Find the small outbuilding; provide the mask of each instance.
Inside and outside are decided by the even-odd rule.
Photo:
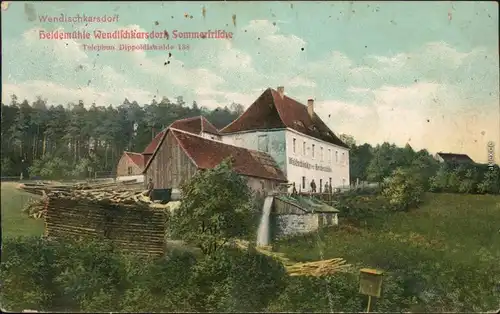
[[[124,152],[118,163],[116,177],[117,181],[123,181],[134,180],[134,179],[138,182],[143,182],[144,180],[143,172],[144,164],[144,158],[141,153],[129,152]]]
[[[297,195],[275,195],[271,215],[271,219],[272,223],[271,228],[272,238],[277,239],[290,236],[312,232],[324,227],[338,225],[338,215],[339,211],[333,207],[316,199]]]

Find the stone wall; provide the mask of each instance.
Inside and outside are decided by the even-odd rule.
[[[56,238],[102,239],[109,240],[119,248],[137,254],[159,256],[165,253],[165,219],[163,211],[135,206],[125,206],[87,202],[82,200],[50,199],[45,217],[45,236]]]
[[[315,231],[324,226],[338,225],[338,218],[336,213],[327,214],[321,213],[316,213],[314,214],[308,213],[302,214],[279,214],[273,216],[273,238],[278,239],[285,237],[308,233]]]

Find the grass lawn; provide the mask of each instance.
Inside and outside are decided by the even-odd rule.
[[[295,260],[302,261],[319,260],[321,250],[324,259],[342,257],[350,263],[359,267],[379,268],[390,273],[405,274],[404,276],[418,278],[422,282],[414,282],[409,289],[416,289],[412,296],[424,291],[441,291],[429,293],[445,295],[452,291],[459,296],[447,303],[460,302],[469,302],[475,304],[489,300],[493,305],[500,291],[492,292],[500,288],[500,211],[500,196],[482,195],[435,194],[428,193],[424,205],[407,213],[401,212],[386,214],[386,218],[370,222],[365,227],[354,227],[342,222],[340,217],[339,227],[333,227],[314,234],[281,241],[274,245],[274,249]]]
[[[373,244],[378,242],[389,243],[399,242],[423,251],[429,250],[460,254],[464,253],[462,258],[473,258],[476,254],[488,252],[500,258],[500,196],[480,195],[434,194],[428,193],[424,205],[407,213],[400,212],[389,215],[386,219],[379,221],[362,228],[358,228],[343,224],[340,217],[340,226],[325,230],[320,236],[320,244],[326,257],[343,257],[358,262],[369,261],[369,256],[374,250]],[[297,237],[277,243],[274,248],[300,260],[315,260],[319,259],[318,235],[309,235],[304,237]]]
[[[2,182],[0,187],[1,193],[1,217],[2,237],[4,238],[8,237],[27,236],[39,236],[43,234],[44,228],[43,221],[30,218],[21,211],[25,203],[32,197],[37,197],[19,190],[17,187],[19,183],[7,182]]]

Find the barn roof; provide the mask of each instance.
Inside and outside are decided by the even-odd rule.
[[[272,157],[265,153],[234,146],[196,136],[188,133],[182,132],[172,129],[172,133],[183,150],[193,161],[198,169],[210,169],[215,167],[221,163],[226,158],[231,157],[232,161],[233,170],[238,173],[243,175],[274,180],[279,181],[286,182],[287,180],[285,176]]]
[[[281,97],[279,92],[268,87],[259,97],[240,117],[222,129],[219,133],[232,133],[245,131],[275,128],[290,128],[307,135],[342,147],[348,148],[348,146],[339,139],[327,126],[315,112],[311,118],[308,112],[306,106],[295,100],[285,95]]]
[[[153,154],[160,142],[167,129],[165,129],[163,130],[157,134],[146,148],[143,153],[144,154]]]
[[[468,162],[472,163],[474,162],[468,155],[464,154],[444,153],[437,153],[444,161],[453,162],[451,161],[462,162]]]
[[[216,127],[211,124],[205,117],[201,116],[194,117],[178,120],[172,123],[170,127],[188,132],[195,134],[199,134],[202,132],[211,133],[209,134],[219,135],[219,132]]]
[[[124,152],[125,155],[131,159],[133,163],[137,165],[138,167],[142,169],[143,168],[145,164],[144,161],[144,157],[141,153],[131,152]]]
[[[155,150],[158,146],[165,132],[168,128],[173,128],[196,134],[200,134],[201,132],[205,132],[210,134],[219,135],[219,132],[215,126],[208,121],[205,117],[201,116],[197,116],[188,118],[176,120],[171,125],[160,132],[155,136],[150,144],[146,148],[142,154],[153,154]]]
[[[159,145],[161,146],[168,132],[171,132],[180,147],[193,162],[198,169],[210,169],[215,167],[221,163],[225,158],[231,158],[234,171],[242,175],[273,180],[283,182],[288,181],[272,157],[265,153],[225,144],[221,142],[207,139],[195,134],[173,128],[169,128],[161,140]],[[145,173],[155,156],[158,148],[148,162],[144,170]]]

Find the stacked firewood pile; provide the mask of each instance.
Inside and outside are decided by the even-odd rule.
[[[81,200],[81,199],[92,202],[100,202],[125,204],[150,203],[152,202],[146,197],[139,197],[144,194],[141,184],[127,184],[126,182],[121,184],[111,183],[99,184],[57,185],[35,184],[21,184],[19,188],[32,194],[41,195],[45,195],[49,198],[62,198],[72,200]]]
[[[46,196],[40,199],[34,198],[29,199],[27,203],[24,206],[22,210],[24,213],[35,219],[39,219],[43,218],[45,213],[46,213],[48,203],[48,199]]]
[[[103,239],[109,240],[120,249],[140,254],[153,255],[162,255],[164,251],[165,224],[166,222],[164,212],[159,210],[153,210],[149,207],[133,206],[128,206],[120,204],[112,204],[88,202],[83,200],[75,200],[60,198],[50,200],[45,217],[45,236],[55,238]]]
[[[274,257],[282,263],[290,276],[313,276],[317,277],[330,275],[337,272],[348,272],[352,271],[352,265],[348,264],[344,259],[340,258],[301,263],[294,262],[288,258],[282,253],[274,252],[270,251],[270,247],[257,247],[257,251],[265,255]],[[243,241],[238,241],[234,244],[243,249],[248,248],[248,244]]]
[[[118,183],[113,183],[89,184],[89,183],[70,185],[53,185],[44,183],[30,184],[20,184],[18,188],[31,194],[43,196],[40,198],[33,198],[28,201],[22,210],[31,217],[37,219],[43,218],[47,208],[48,202],[52,199],[65,199],[75,201],[83,201],[89,203],[112,204],[117,204],[127,206],[149,207],[154,209],[163,210],[170,209],[171,204],[157,204],[151,201],[143,187],[141,183],[129,182],[126,181]]]
[[[292,265],[286,266],[287,271],[290,276],[316,276],[316,277],[329,275],[338,272],[343,272],[351,270],[351,265],[347,264],[345,260],[341,258],[335,258],[331,259],[311,262],[301,263],[297,263]]]

